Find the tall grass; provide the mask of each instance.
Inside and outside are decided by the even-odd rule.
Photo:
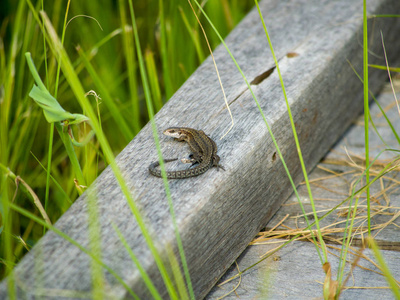
[[[92,183],[102,169],[112,162],[112,156],[120,151],[149,120],[143,89],[143,81],[140,77],[131,20],[123,17],[130,15],[128,1],[113,2],[78,1],[68,2],[57,0],[49,2],[13,1],[2,2],[0,37],[0,120],[0,211],[1,215],[0,232],[0,279],[7,275],[13,267],[44,233],[44,225],[28,215],[10,209],[11,202],[38,216],[38,211],[29,194],[23,187],[17,188],[13,180],[18,175],[29,185],[43,204],[52,224],[68,209],[74,199]],[[152,0],[133,3],[135,11],[139,38],[148,74],[152,104],[157,112],[161,107],[197,67],[207,55],[207,46],[197,33],[198,25],[188,4],[176,1],[160,1]],[[66,111],[91,116],[98,138],[93,139],[84,147],[73,147],[70,141],[43,118],[43,110],[28,96],[34,82],[24,56],[25,51],[30,53],[46,88]],[[225,1],[209,0],[204,8],[213,12],[213,21],[225,36],[246,13],[252,5],[251,1]],[[43,26],[40,19],[34,17],[41,9],[45,11],[57,35],[62,38],[65,54],[46,45],[55,44],[53,37],[43,36]],[[90,126],[81,124],[72,127],[76,142],[83,141],[90,131]],[[100,98],[91,97],[81,98],[92,89]],[[209,37],[213,48],[220,43],[216,37]],[[67,67],[60,72],[60,59]],[[75,156],[77,165],[72,164],[71,152]],[[19,236],[27,243],[23,248]],[[78,75],[71,82],[72,74]],[[65,62],[68,55],[70,66]]]

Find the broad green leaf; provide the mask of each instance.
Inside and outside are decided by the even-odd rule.
[[[38,86],[34,85],[29,95],[43,110],[46,120],[50,123],[59,122],[68,119],[74,119],[74,115],[64,110],[55,98],[47,91],[42,91]]]

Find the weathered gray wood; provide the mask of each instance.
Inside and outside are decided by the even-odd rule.
[[[219,47],[214,53],[235,121],[235,127],[222,141],[218,140],[229,126],[230,122],[211,60],[207,60],[173,97],[157,115],[156,123],[160,130],[170,126],[184,126],[202,129],[217,141],[222,164],[227,170],[218,172],[214,169],[197,178],[170,181],[171,194],[196,296],[202,298],[245,247],[252,238],[291,193],[288,181],[259,112],[243,80],[223,48]],[[279,1],[262,1],[261,6],[279,62],[308,169],[312,168],[362,109],[362,85],[347,64],[348,59],[359,71],[362,60],[361,16],[362,10],[359,1]],[[92,189],[98,200],[102,240],[102,258],[142,298],[148,298],[148,293],[135,267],[111,226],[112,222],[119,227],[164,298],[167,294],[153,259],[110,169],[106,169],[101,175]],[[84,253],[50,231],[15,269],[19,296],[29,298],[53,288],[87,293],[91,291],[90,261]],[[146,167],[157,158],[150,126],[146,126],[118,157],[118,163],[161,253],[165,257],[165,245],[170,244],[176,249],[174,236],[162,181],[150,175]],[[250,82],[275,66],[257,13],[254,9],[226,40],[231,50]],[[271,75],[253,87],[296,182],[302,178],[276,70]],[[376,19],[374,25],[373,38],[370,43],[371,63],[384,63],[380,43],[379,30],[383,32],[389,50],[389,60],[394,63],[393,55],[397,55],[400,42],[397,35],[400,25],[398,19]],[[87,220],[87,193],[85,193],[55,225],[83,245],[88,247]],[[368,2],[370,14],[386,13],[398,10],[400,3],[396,0],[376,0]],[[130,297],[113,276],[105,272],[107,291],[117,298]],[[385,77],[385,72],[370,69],[370,90],[377,91]],[[176,157],[177,144],[166,137],[161,139],[165,157]],[[6,298],[6,282],[0,284],[0,298]],[[299,55],[289,59],[289,52],[295,52]]]
[[[365,165],[361,158],[365,157],[363,116],[358,119],[357,125],[352,126],[318,166],[310,175],[311,185],[319,218],[351,195],[351,184],[359,179],[364,170],[358,166]],[[400,251],[400,233],[398,229],[400,225],[400,218],[392,219],[400,206],[400,192],[398,184],[398,171],[393,171],[388,174],[381,181],[377,182],[370,187],[370,192],[372,200],[371,209],[373,216],[371,220],[372,227],[392,221],[390,225],[371,231],[381,249]],[[379,133],[387,145],[384,144],[375,131],[371,129],[369,136],[371,161],[384,149],[399,149],[399,144],[391,129],[382,115],[377,105],[373,104],[370,110],[371,117]],[[278,211],[266,226],[266,230],[275,226],[289,213],[290,217],[283,223],[290,228],[303,228],[306,224],[296,197],[292,195]],[[381,107],[386,108],[385,112],[396,132],[400,132],[400,122],[399,113],[395,104],[392,92],[380,95],[378,99]],[[345,227],[344,221],[347,216],[341,212],[348,208],[349,203],[345,203],[333,213],[320,222],[321,229],[328,225],[331,231]],[[365,237],[365,233],[361,236],[362,231],[360,226],[366,227],[365,217],[366,213],[365,195],[358,201],[358,213],[354,228],[358,228],[358,233],[352,240],[352,246],[360,246]],[[371,174],[375,174],[398,155],[398,152],[386,151],[380,155]],[[312,212],[308,194],[306,187],[302,185],[298,190],[301,199],[306,213]],[[332,232],[326,241],[332,241],[343,236],[343,232]],[[355,189],[361,188],[364,184],[363,180]],[[333,172],[339,175],[333,178]],[[374,213],[381,210],[379,214]]]
[[[207,300],[217,299],[230,291],[237,285],[236,291],[224,299],[235,299],[239,296],[241,300],[252,299],[299,299],[322,298],[323,294],[322,283],[325,275],[315,248],[311,243],[296,241],[280,250],[241,276],[240,284],[238,278],[228,283],[221,284],[237,274],[237,267],[240,271],[258,262],[267,253],[288,240],[281,239],[269,239],[268,244],[248,246],[241,256],[237,260],[238,265],[234,264],[230,268],[206,297]],[[345,134],[324,159],[309,175],[310,180],[316,182],[312,186],[313,195],[319,216],[345,199],[349,193],[349,184],[357,178],[356,173],[331,178],[332,174],[325,171],[319,167],[334,171],[339,174],[357,170],[354,166],[334,165],[323,162],[327,160],[348,160],[343,145],[353,155],[365,156],[364,137],[364,128],[361,122],[356,123]],[[390,289],[371,289],[371,287],[388,287],[388,284],[377,268],[362,257],[358,264],[369,269],[355,268],[351,274],[351,278],[346,285],[350,288],[342,293],[340,299],[395,299]],[[372,234],[381,249],[391,251],[382,251],[386,262],[395,278],[400,278],[399,256],[400,244],[399,227],[400,221],[398,217],[393,223],[380,231],[374,230]],[[277,227],[275,231],[286,231],[290,228],[295,229],[304,229],[305,223],[304,218],[296,197],[292,195],[282,206],[265,227],[266,232],[275,227],[289,213],[282,226]],[[390,200],[390,208],[380,215],[372,218],[372,226],[390,221],[399,210],[400,204],[399,186],[395,182],[393,188],[389,189],[390,181],[384,179],[386,191],[386,200]],[[398,143],[391,130],[377,106],[372,104],[370,113],[379,133],[383,137],[389,148],[398,148]],[[389,110],[385,109],[387,115],[396,130],[400,132],[400,120],[397,108],[394,104],[392,92],[379,95],[378,101],[383,108],[393,107]],[[387,204],[383,196],[378,194],[382,186],[378,182],[371,186],[372,211]],[[330,225],[329,229],[343,228],[345,224],[333,225],[345,220],[345,216],[340,216],[337,211],[319,223],[321,228]],[[370,134],[370,147],[373,157],[385,146],[373,130]],[[312,211],[307,190],[303,184],[298,190],[300,198],[307,213]],[[328,258],[332,268],[333,279],[336,279],[339,251],[329,248],[336,256],[329,254]],[[334,239],[339,239],[343,234],[332,233],[326,241],[330,247]],[[356,235],[352,241],[353,249],[358,249],[357,245],[361,245],[361,237]],[[369,248],[362,253],[374,261],[376,261]],[[398,172],[394,171],[388,177],[398,178]],[[365,211],[359,211],[358,216],[365,216]],[[355,256],[349,255],[348,260],[353,261]],[[365,289],[350,289],[352,287],[364,287]],[[386,158],[395,154],[387,152]],[[356,228],[362,220],[356,220]],[[345,203],[339,210],[347,208]],[[350,270],[347,266],[345,275]],[[358,121],[364,120],[362,115]],[[337,249],[341,249],[337,245],[333,245]]]
[[[323,299],[323,284],[325,277],[318,255],[312,243],[296,241],[265,260],[238,278],[225,284],[214,287],[206,298],[208,300],[216,300],[230,292],[236,287],[235,291],[222,299],[226,300],[242,300],[265,299],[271,300],[290,299],[296,300]],[[391,300],[395,298],[383,276],[376,273],[380,270],[365,259],[360,259],[359,266],[369,269],[357,267],[352,271],[351,276],[346,285],[347,289],[342,292],[340,299],[346,300],[361,299],[370,299]],[[237,262],[241,271],[259,261],[261,256],[277,247],[282,240],[276,239],[276,244],[249,246]],[[400,278],[400,268],[398,256],[398,252],[382,250],[382,254],[395,279]],[[339,258],[330,254],[329,259],[332,269],[332,279],[336,280]],[[221,279],[221,283],[231,278],[237,274],[237,268],[234,264]],[[362,253],[376,263],[376,261],[370,249],[367,249]],[[339,251],[330,249],[331,253],[339,255]],[[345,268],[345,278],[349,272],[349,268]],[[349,260],[354,260],[354,255],[348,255]]]

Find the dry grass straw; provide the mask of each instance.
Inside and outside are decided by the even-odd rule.
[[[333,197],[314,198],[323,208],[317,211],[318,215],[323,215],[331,210],[327,205],[333,205],[350,196],[357,180],[365,170],[365,161],[362,156],[347,153],[343,158],[335,159],[326,159],[316,167],[329,174],[310,180],[310,184],[333,195]],[[381,249],[400,250],[400,243],[395,241],[380,240],[380,235],[384,229],[391,225],[399,227],[395,222],[400,215],[400,207],[391,206],[390,195],[398,191],[400,180],[395,179],[399,171],[395,170],[388,175],[382,176],[371,191],[371,200],[372,204],[371,209],[371,219],[376,221],[377,217],[383,221],[374,223],[372,230],[373,236]],[[365,238],[368,233],[366,212],[367,208],[365,195],[356,195],[359,199],[353,230],[351,234],[352,243],[349,249],[352,259],[346,259],[346,263],[350,266],[350,270],[342,285],[342,290],[348,289],[367,288],[354,286],[353,270],[357,267],[383,276],[379,265],[363,253],[365,246]],[[298,215],[297,206],[294,214],[287,214],[273,227],[260,232],[250,245],[281,244],[293,237],[300,234],[296,240],[313,242],[310,231],[304,226],[299,226],[299,220],[304,219],[304,215]],[[346,202],[335,210],[336,218],[320,228],[322,235],[327,244],[328,252],[335,257],[339,257],[340,247],[336,246],[344,244],[343,237],[348,210],[354,208]],[[376,176],[391,160],[377,160],[370,169],[371,177]],[[275,253],[280,245],[263,254],[260,259],[267,257]],[[358,262],[362,259],[370,263],[375,269],[365,267]],[[299,205],[296,202],[282,205],[287,207]],[[345,286],[351,278],[353,282],[353,286]],[[333,166],[341,166],[341,171],[335,171]],[[387,289],[390,287],[369,287],[376,289]],[[232,279],[228,279],[218,286],[224,285]],[[309,211],[306,215],[312,217],[313,213]],[[316,229],[312,233],[316,236]]]
[[[342,198],[350,197],[356,181],[361,176],[365,169],[365,160],[359,155],[349,154],[346,159],[327,159],[317,166],[319,169],[331,174],[310,180],[310,183],[316,188],[322,189],[336,196],[331,198],[314,198],[325,207],[329,204],[324,202],[340,202]],[[400,180],[396,179],[397,171],[393,171],[390,176],[386,175],[379,179],[379,189],[370,196],[374,204],[371,208],[373,212],[371,219],[380,216],[385,216],[390,219],[380,223],[375,223],[373,227],[375,239],[379,238],[379,233],[390,225],[400,226],[394,222],[400,215],[400,207],[390,206],[390,195],[398,190],[400,186]],[[286,215],[278,224],[271,229],[260,232],[256,238],[250,243],[251,245],[266,244],[275,239],[287,239],[296,235],[302,234],[297,240],[309,240],[311,237],[310,231],[304,227],[298,226],[298,220],[304,218],[304,216],[292,216]],[[336,221],[321,227],[323,237],[328,241],[341,244],[341,238],[338,234],[343,233],[346,229],[340,226],[346,222],[345,216],[347,216],[348,210],[354,207],[349,207],[348,203],[344,203],[342,206],[336,209]],[[353,229],[352,236],[353,240],[359,239],[364,240],[364,235],[367,231],[367,227],[365,223],[367,222],[365,196],[361,195],[356,195],[359,199],[359,203],[355,218],[357,226]],[[371,176],[376,176],[391,160],[377,160],[374,164],[370,171]],[[328,165],[338,165],[345,166],[347,170],[343,172],[338,172],[325,166]],[[329,207],[318,210],[318,214],[323,214],[332,210]],[[344,186],[340,187],[337,179],[340,179],[347,187],[347,192]],[[297,203],[292,203],[283,205],[286,206],[297,205]],[[311,217],[312,212],[306,214]],[[293,224],[294,220],[295,226],[287,224],[289,223]],[[386,244],[382,244],[383,247],[387,246],[387,241]],[[330,182],[335,179],[334,183]],[[350,180],[346,177],[351,177]]]

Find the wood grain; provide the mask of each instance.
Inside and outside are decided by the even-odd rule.
[[[224,300],[251,299],[312,299],[323,298],[323,283],[326,275],[312,239],[308,237],[299,241],[294,241],[275,253],[271,252],[302,230],[307,237],[306,223],[296,197],[293,193],[279,209],[252,243],[240,256],[208,294],[206,300],[217,300],[238,285],[234,292],[223,298]],[[363,172],[363,162],[359,159],[365,157],[363,116],[360,116],[309,175],[315,207],[319,218],[351,195],[352,188]],[[372,235],[377,243],[394,278],[400,278],[399,254],[400,248],[399,216],[400,204],[400,194],[398,180],[399,174],[398,170],[394,170],[370,187]],[[375,264],[376,260],[370,248],[362,250],[363,257],[357,257],[367,236],[366,205],[365,195],[361,195],[357,204],[357,216],[353,225],[355,231],[351,239],[351,249],[345,259],[352,263],[358,258],[358,266],[351,271],[346,267],[345,276],[352,275],[345,285],[350,288],[342,292],[340,299],[394,299],[394,295],[384,277]],[[341,246],[337,245],[338,241],[342,241],[344,228],[348,228],[346,221],[350,201],[346,202],[327,217],[321,220],[319,224],[328,249],[328,260],[332,268],[333,280],[338,271]],[[370,108],[370,115],[379,133],[387,145],[385,145],[375,131],[370,132],[370,156],[376,158],[382,149],[397,149],[399,144],[378,107],[373,102]],[[377,99],[396,131],[400,133],[400,118],[391,89],[385,93],[381,92]],[[301,201],[310,221],[314,221],[308,192],[305,185],[301,184],[297,190]],[[396,157],[397,153],[388,151],[381,154],[371,170],[374,175],[385,165]],[[238,274],[238,269],[242,271],[255,264],[239,278],[223,283]],[[260,264],[260,258],[266,258]]]
[[[214,53],[236,125],[223,140],[218,140],[231,125],[211,59],[207,59],[155,117],[159,132],[170,126],[184,126],[202,130],[217,142],[222,164],[227,171],[210,170],[202,176],[181,180],[170,180],[171,195],[196,297],[202,298],[244,249],[248,243],[292,192],[290,185],[262,118],[241,76],[224,48],[219,46]],[[362,109],[362,85],[349,66],[348,60],[362,75],[362,9],[360,1],[304,1],[290,1],[273,0],[260,3],[280,66],[307,168],[311,169],[345,130]],[[89,243],[87,209],[88,193],[96,197],[101,224],[102,258],[143,300],[150,296],[137,270],[111,225],[119,227],[164,299],[168,296],[157,268],[134,218],[111,171],[108,167],[88,192],[81,196],[55,225],[87,248]],[[296,184],[302,179],[297,154],[277,73],[257,11],[253,10],[227,38],[226,42],[250,82],[278,142]],[[91,262],[88,256],[53,232],[48,232],[15,269],[18,297],[32,299],[33,295],[55,293],[59,290],[90,293],[92,287]],[[176,251],[176,243],[162,180],[149,174],[148,167],[157,157],[151,129],[148,124],[118,156],[118,164],[162,256],[166,257],[166,245],[171,245]],[[398,36],[400,22],[396,17],[370,20],[370,63],[384,64],[379,33],[383,31],[391,65],[395,65],[395,58],[400,48]],[[396,0],[368,0],[369,14],[387,13],[399,10],[400,2]],[[105,290],[118,299],[130,298],[128,294],[112,275],[105,271]],[[161,137],[163,152],[165,158],[184,156],[177,151],[188,149],[166,137]],[[370,90],[376,93],[387,76],[385,72],[370,69]],[[0,284],[0,299],[7,299],[6,280]]]

